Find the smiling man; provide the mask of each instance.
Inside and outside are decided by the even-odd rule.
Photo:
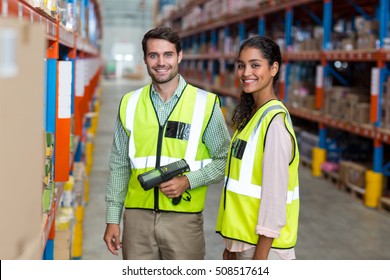
[[[124,95],[121,101],[115,128],[110,160],[110,172],[106,195],[106,230],[103,238],[109,251],[116,256],[121,248],[124,259],[174,260],[187,259],[204,259],[205,249],[202,214],[208,185],[217,183],[224,178],[225,165],[230,138],[217,96],[186,83],[183,77],[178,74],[178,66],[182,59],[181,39],[173,29],[166,27],[157,27],[147,32],[142,41],[144,61],[153,83]],[[190,168],[190,172],[175,177],[146,192],[137,179],[138,175],[158,167],[180,160],[185,159]],[[123,232],[121,237],[119,225],[122,217],[123,207]]]

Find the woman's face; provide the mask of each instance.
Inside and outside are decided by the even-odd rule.
[[[278,63],[274,61],[274,64],[270,66],[268,60],[264,58],[262,53],[259,49],[251,47],[246,47],[240,52],[239,57],[237,61],[237,75],[241,82],[243,91],[246,93],[250,93],[255,94],[263,92],[265,90],[272,90],[273,84],[273,77],[277,74],[278,70]]]

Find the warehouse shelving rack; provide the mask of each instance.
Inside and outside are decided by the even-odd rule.
[[[220,79],[224,80],[225,65],[234,63],[236,52],[223,53],[217,48],[218,34],[228,35],[235,28],[240,42],[248,36],[248,30],[255,30],[258,35],[269,35],[265,32],[279,21],[279,25],[284,25],[284,38],[282,74],[279,84],[279,98],[284,101],[288,101],[290,67],[293,63],[306,61],[317,63],[316,81],[315,96],[315,110],[289,107],[290,113],[295,117],[318,124],[318,133],[319,137],[318,148],[325,153],[327,134],[327,130],[331,128],[373,140],[373,150],[372,171],[379,176],[390,176],[390,163],[385,162],[384,153],[384,145],[390,145],[390,130],[381,127],[381,108],[383,93],[383,85],[388,74],[387,65],[390,61],[390,51],[384,48],[384,39],[389,36],[388,26],[390,5],[389,0],[349,0],[341,1],[319,0],[263,1],[263,5],[256,8],[246,9],[184,29],[181,29],[183,18],[187,15],[196,7],[203,8],[207,1],[203,0],[195,0],[188,3],[186,7],[173,13],[167,18],[162,20],[162,24],[168,25],[179,30],[183,39],[184,56],[182,66],[185,75],[196,72],[198,76],[194,79],[187,78],[189,82],[206,89],[220,94],[238,99],[240,90],[237,84],[233,87],[226,87],[222,84],[214,85],[214,78],[217,74],[221,75]],[[370,113],[370,124],[361,124],[337,119],[323,113],[325,88],[324,82],[331,77],[341,82],[343,78],[329,65],[336,60],[343,61],[375,64],[371,74]],[[379,23],[379,45],[375,49],[353,50],[332,50],[330,46],[334,20],[339,18],[356,16],[360,15],[365,18],[376,19]],[[293,51],[292,30],[294,24],[302,24],[308,21],[323,27],[323,37],[321,49],[308,51]],[[200,53],[199,50],[201,45],[210,44],[209,51]],[[323,162],[319,161],[315,165],[319,165]]]
[[[54,153],[52,159],[54,164],[53,179],[55,186],[55,195],[49,210],[42,215],[41,247],[42,259],[54,259],[54,245],[56,212],[64,190],[64,185],[69,179],[72,172],[74,163],[83,160],[85,136],[85,126],[88,112],[95,109],[91,107],[98,86],[102,70],[101,65],[100,52],[97,45],[90,42],[75,32],[67,30],[61,23],[58,15],[50,14],[40,7],[34,7],[33,1],[11,0],[0,0],[0,17],[13,17],[23,21],[42,25],[46,31],[47,51],[43,58],[46,62],[46,97],[45,132],[54,134]],[[98,29],[102,31],[100,6],[98,0],[81,0],[81,5],[87,7],[89,2],[93,3],[95,12],[98,22]],[[90,73],[83,73],[77,68],[78,62],[86,60]],[[61,66],[64,61],[68,63],[65,67]],[[66,72],[65,76],[60,74]]]

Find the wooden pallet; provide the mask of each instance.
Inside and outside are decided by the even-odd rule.
[[[350,183],[345,183],[340,181],[339,173],[334,171],[326,171],[322,170],[323,178],[327,180],[336,185],[337,188],[350,194],[351,196],[360,200],[363,200],[365,191],[365,189]]]
[[[322,171],[323,178],[333,183],[337,186],[338,186],[339,182],[339,176],[338,172],[332,171],[326,171],[322,170],[321,173]]]
[[[350,183],[346,183],[345,185],[344,183],[345,190],[349,193],[350,193],[352,197],[362,200],[364,199],[365,189],[364,189],[360,187]]]
[[[300,164],[303,166],[310,168],[312,167],[312,162],[311,160],[301,156],[300,159]]]
[[[379,202],[379,206],[378,209],[382,211],[386,212],[390,214],[390,197],[382,197]]]
[[[354,198],[359,200],[364,201],[365,189],[361,187],[354,185],[355,184],[341,182],[339,176],[338,172],[330,171],[332,172],[323,171],[322,169],[322,177],[327,180],[335,184],[337,188],[348,193]],[[382,197],[379,203],[378,210],[385,212],[390,214],[390,197]],[[311,161],[307,160],[308,159],[301,158],[300,164],[301,162],[302,166],[304,166],[310,168],[311,168]]]

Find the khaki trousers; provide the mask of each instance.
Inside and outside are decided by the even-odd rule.
[[[203,217],[202,213],[194,214],[163,212],[155,212],[151,210],[133,209],[125,209],[124,213],[123,226],[122,247],[123,259],[128,260],[203,260],[205,255],[205,243],[203,225]]]

